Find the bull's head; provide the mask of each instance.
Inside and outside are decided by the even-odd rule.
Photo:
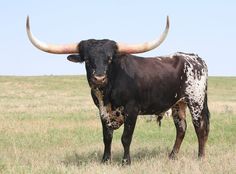
[[[109,72],[112,69],[110,68],[114,55],[116,54],[117,48],[116,44],[114,41],[106,40],[94,40],[90,39],[92,40],[81,41],[79,44],[79,54],[69,55],[67,59],[73,62],[85,62],[88,80],[91,87],[102,87],[107,84],[108,80]]]
[[[109,71],[110,71],[110,66],[116,53],[120,53],[129,54],[141,53],[149,51],[159,46],[165,39],[168,33],[169,27],[169,19],[167,15],[167,19],[165,31],[162,33],[161,37],[152,41],[139,44],[131,44],[117,43],[113,41],[107,40],[88,40],[77,43],[61,45],[50,44],[44,43],[40,41],[35,37],[33,35],[30,30],[29,17],[27,17],[26,27],[28,36],[29,39],[34,46],[41,50],[49,53],[60,54],[72,54],[67,57],[67,59],[73,62],[85,62],[88,80],[91,87],[100,87],[106,85]]]

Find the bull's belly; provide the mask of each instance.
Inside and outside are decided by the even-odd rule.
[[[103,96],[102,92],[98,90],[94,90],[94,94],[98,100],[98,107],[101,119],[105,122],[107,127],[111,129],[117,129],[124,123],[125,119],[128,115],[125,108],[131,103],[129,102],[133,102],[132,108],[133,107],[138,107],[138,114],[141,115],[158,115],[166,111],[172,107],[178,100],[177,98],[171,99],[169,97],[168,101],[165,97],[165,99],[157,97],[152,97],[152,99],[145,100],[144,98],[136,100],[135,102],[129,98],[124,98],[127,100],[122,99],[122,97],[118,98],[117,97],[113,99],[110,103],[106,103],[106,105],[103,101]],[[121,95],[115,95],[118,96],[123,96]]]
[[[177,99],[167,102],[165,101],[151,104],[147,105],[143,104],[140,104],[140,109],[139,114],[142,115],[158,115],[164,112],[165,112],[171,108],[178,100],[179,99]]]
[[[172,106],[163,108],[159,109],[161,108],[157,109],[148,109],[140,110],[139,115],[158,115],[170,109],[171,107]]]

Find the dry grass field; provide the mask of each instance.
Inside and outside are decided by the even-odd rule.
[[[123,150],[120,139],[123,127],[115,132],[112,147],[112,163],[108,165],[104,165],[100,163],[103,151],[102,132],[98,111],[95,107],[90,96],[90,91],[85,76],[55,76],[33,77],[6,77],[2,76],[0,79],[0,172],[5,174],[12,173],[16,174],[25,173],[56,173],[89,173],[93,174],[108,173],[148,174],[159,173],[179,173],[183,174],[196,173],[220,173],[236,173],[236,78],[210,77],[209,82],[209,106],[211,113],[211,127],[206,150],[206,159],[202,160],[197,160],[197,139],[191,121],[190,115],[188,113],[188,129],[177,160],[169,160],[168,155],[173,145],[175,137],[175,130],[173,122],[171,118],[167,118],[163,119],[161,128],[158,127],[155,121],[148,122],[146,117],[139,117],[131,146],[132,165],[127,167],[121,167],[121,159],[123,155]]]

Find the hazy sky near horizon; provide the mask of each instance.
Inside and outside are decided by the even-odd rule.
[[[230,0],[210,0],[206,1],[202,0],[194,1],[181,0],[177,1],[163,0],[92,0],[71,0],[31,1],[23,0],[17,1],[9,0],[0,2],[0,19],[1,23],[0,42],[1,55],[0,60],[0,75],[68,75],[85,74],[84,64],[77,64],[66,61],[67,55],[55,55],[42,52],[32,46],[27,37],[25,26],[27,14],[30,18],[31,30],[40,40],[51,43],[69,43],[92,38],[97,39],[104,39],[104,38],[127,43],[139,43],[154,39],[160,35],[164,29],[167,15],[170,17],[170,30],[167,38],[159,48],[140,55],[145,56],[158,56],[171,54],[177,51],[195,53],[204,59],[208,65],[209,75],[226,76],[236,76],[236,56],[234,55],[236,47],[236,1]]]

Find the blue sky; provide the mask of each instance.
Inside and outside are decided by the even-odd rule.
[[[9,0],[0,3],[0,20],[1,24],[0,35],[1,42],[0,43],[1,54],[0,61],[0,75],[68,75],[85,74],[84,64],[75,64],[67,61],[67,55],[55,55],[42,52],[33,47],[28,40],[25,29],[26,16],[30,15],[31,29],[35,36],[46,42],[55,43],[69,43],[92,38],[99,39],[104,38],[127,43],[139,43],[150,40],[159,36],[164,29],[167,15],[170,17],[170,30],[166,40],[160,47],[152,51],[142,54],[142,56],[150,56],[167,55],[178,51],[196,53],[207,62],[209,70],[209,75],[228,76],[236,76],[236,58],[235,54],[236,44],[236,1],[230,0],[226,1],[214,0],[203,1],[205,0],[192,1],[182,0],[175,1],[165,0],[148,0],[144,1],[138,0],[69,0],[33,1],[23,0],[17,1]]]

